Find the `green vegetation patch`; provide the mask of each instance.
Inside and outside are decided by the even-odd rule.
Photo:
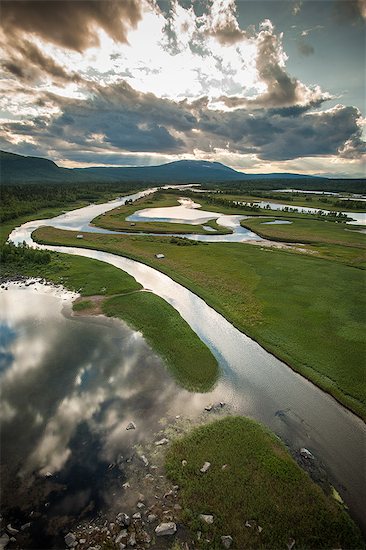
[[[242,226],[250,229],[263,237],[275,240],[291,242],[312,243],[321,243],[341,245],[358,248],[363,248],[366,252],[366,235],[357,231],[351,229],[358,229],[343,223],[334,223],[330,222],[305,219],[292,219],[284,220],[293,222],[289,224],[266,224],[276,218],[276,213],[270,218],[250,219],[246,219],[241,222]]]
[[[182,506],[183,521],[188,524],[195,539],[197,531],[202,531],[201,539],[195,543],[198,548],[222,549],[221,536],[230,535],[233,539],[232,548],[240,549],[249,548],[284,549],[294,539],[296,548],[364,548],[360,533],[350,517],[335,500],[325,494],[294,461],[280,441],[263,427],[254,421],[239,417],[228,417],[198,428],[173,443],[166,456],[166,469],[168,477],[179,486],[180,502]],[[200,514],[213,515],[214,521],[210,526],[199,518]],[[204,475],[200,470],[206,461],[212,464]],[[182,465],[183,460],[187,461],[186,466]],[[247,521],[252,527],[246,526]]]
[[[82,246],[76,238],[77,233],[49,228],[39,228],[34,235],[39,241],[72,246],[80,246],[107,251],[141,261],[163,272],[201,297],[211,306],[221,313],[240,330],[257,340],[261,345],[335,397],[342,403],[361,416],[366,419],[366,385],[364,370],[366,322],[365,315],[365,271],[333,261],[327,261],[310,255],[237,243],[214,243],[195,246],[178,246],[170,243],[170,237],[146,237],[96,234],[85,234]],[[156,252],[164,254],[164,261],[155,259]]]
[[[179,384],[190,391],[203,392],[211,390],[217,380],[219,372],[217,361],[206,346],[175,309],[161,298],[149,292],[140,292],[132,294],[110,298],[105,301],[102,306],[103,311],[106,315],[120,318],[124,320],[136,330],[141,331],[146,339],[157,353],[164,359],[170,371]]]
[[[151,208],[158,208],[179,206],[179,194],[157,192],[152,195],[148,195],[138,200],[116,208],[105,213],[95,218],[92,223],[97,226],[108,230],[123,231],[134,233],[144,232],[149,233],[159,233],[168,234],[172,233],[179,234],[202,234],[213,233],[208,231],[201,225],[196,225],[181,223],[174,223],[159,221],[150,221],[130,222],[125,219],[140,210]],[[203,225],[208,225],[214,229],[217,234],[224,234],[231,233],[231,230],[218,225],[213,219]]]
[[[73,305],[73,311],[80,312],[78,311],[83,311],[89,309],[93,307],[93,302],[89,300],[81,300],[83,301],[74,302]]]

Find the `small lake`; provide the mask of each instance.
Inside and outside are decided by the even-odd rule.
[[[282,210],[285,208],[291,209],[293,211],[304,213],[313,213],[319,212],[319,208],[305,207],[295,206],[290,204],[286,204],[268,201],[260,201],[255,203],[262,209],[268,208],[271,210]],[[345,212],[353,220],[351,221],[345,222],[350,225],[354,224],[361,225],[366,225],[366,213],[358,212]],[[331,211],[324,209],[320,210],[325,213],[329,213]]]

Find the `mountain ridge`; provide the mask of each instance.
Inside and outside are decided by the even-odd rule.
[[[232,168],[221,163],[202,160],[183,160],[173,161],[165,164],[150,166],[124,167],[105,167],[67,168],[59,167],[54,161],[40,157],[19,155],[0,150],[0,176],[2,183],[10,184],[14,183],[54,183],[101,182],[133,181],[147,183],[208,183],[246,180],[267,179],[313,179],[319,177],[315,176],[288,173],[254,174],[249,174],[237,171]]]

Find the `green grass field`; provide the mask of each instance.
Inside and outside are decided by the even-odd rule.
[[[218,364],[211,352],[192,330],[175,309],[158,296],[145,292],[138,292],[142,287],[134,278],[121,270],[97,260],[57,253],[51,253],[51,262],[45,265],[25,263],[13,265],[1,264],[0,276],[23,275],[33,277],[43,277],[55,284],[59,284],[86,297],[96,295],[106,296],[106,300],[102,302],[102,310],[109,316],[114,316],[125,321],[132,327],[140,331],[153,348],[163,359],[167,367],[179,384],[190,391],[204,392],[212,389],[219,375]],[[89,299],[73,303],[73,311],[80,312],[91,309],[93,304]],[[163,330],[164,338],[160,338]]]
[[[242,331],[258,341],[261,345],[335,397],[342,403],[366,419],[366,386],[364,373],[366,321],[365,316],[365,271],[344,264],[290,251],[267,249],[240,243],[216,243],[182,247],[172,244],[167,237],[146,237],[118,235],[84,234],[83,247],[103,250],[136,259],[162,271],[200,296]],[[37,241],[81,247],[75,233],[49,228],[41,228],[34,233]],[[155,259],[154,255],[157,251],[166,255],[163,261]]]
[[[159,208],[176,206],[180,205],[178,201],[180,195],[166,194],[159,192],[153,195],[149,195],[138,200],[131,204],[119,207],[107,212],[104,214],[95,218],[92,223],[97,226],[108,230],[123,231],[134,233],[144,232],[153,233],[199,234],[206,234],[210,233],[201,225],[196,225],[180,223],[158,222],[132,222],[126,221],[127,217],[133,215],[136,211],[151,208]],[[213,220],[205,224],[213,228],[219,234],[225,234],[232,232],[218,225]]]
[[[200,392],[210,391],[218,378],[218,365],[212,354],[206,346],[172,306],[157,296],[149,292],[140,292],[128,295],[109,298],[103,304],[102,308],[104,313],[109,316],[118,317],[124,320],[135,329],[142,332],[147,341],[151,343],[154,350],[164,359],[170,371],[181,386],[191,391]]]
[[[220,193],[219,197],[224,198],[228,200],[232,200],[244,202],[271,202],[289,205],[291,207],[315,208],[321,210],[341,211],[346,213],[352,211],[352,209],[347,209],[345,210],[343,206],[339,206],[337,197],[327,196],[322,197],[315,194],[302,194],[300,197],[298,194],[280,193],[271,194],[269,191],[260,196],[240,194],[235,195]],[[362,212],[366,211],[365,202],[364,206],[353,211]],[[357,198],[353,200],[357,202]]]
[[[173,483],[178,485],[183,522],[189,526],[197,548],[222,549],[221,536],[230,535],[233,539],[232,547],[238,550],[258,548],[275,550],[286,548],[291,539],[295,539],[295,548],[305,549],[336,548],[363,548],[364,544],[358,529],[350,518],[335,500],[325,494],[295,462],[280,441],[266,429],[254,421],[239,417],[228,417],[195,429],[173,443],[166,456],[166,473]],[[209,525],[200,520],[199,514],[209,514],[214,516],[213,524]],[[206,474],[200,473],[200,469],[206,460],[212,465]],[[197,540],[197,531],[202,533],[201,540]],[[252,522],[252,527],[245,527],[247,521]],[[186,460],[188,465],[182,466],[182,460]]]
[[[242,221],[241,225],[250,229],[265,238],[290,242],[311,243],[321,243],[341,245],[363,249],[366,251],[366,235],[356,231],[359,227],[355,227],[341,223],[304,219],[287,219],[292,223],[288,224],[270,224],[263,223],[273,221],[276,217],[275,213],[273,216],[266,218],[250,218]]]

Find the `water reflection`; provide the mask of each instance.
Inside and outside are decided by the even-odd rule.
[[[208,399],[206,395],[192,394],[178,387],[160,360],[147,345],[141,335],[120,322],[102,317],[82,319],[66,317],[62,314],[63,299],[40,285],[29,288],[16,288],[11,284],[9,291],[0,291],[1,313],[0,319],[2,352],[11,358],[1,376],[1,439],[2,505],[6,512],[17,510],[16,516],[36,510],[45,524],[40,538],[34,540],[35,548],[54,544],[51,518],[70,517],[89,513],[110,503],[117,488],[120,493],[125,473],[119,469],[110,469],[109,465],[118,461],[119,457],[132,455],[135,443],[150,441],[161,427],[159,423],[162,417],[188,412],[193,415],[201,412]],[[136,424],[136,430],[125,431],[126,426],[132,419]],[[217,387],[211,397],[222,393]]]

